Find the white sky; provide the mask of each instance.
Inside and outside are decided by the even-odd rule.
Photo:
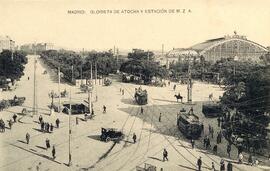
[[[115,45],[120,49],[129,49],[136,48],[161,50],[161,44],[165,44],[165,50],[181,47],[185,48],[208,39],[220,37],[228,34],[232,34],[235,29],[239,35],[246,35],[248,39],[252,40],[265,46],[270,46],[270,0],[221,0],[196,0],[192,2],[189,0],[155,0],[146,2],[146,0],[112,0],[108,1],[94,0],[67,0],[63,1],[59,0],[37,0],[33,1],[19,0],[15,1],[7,0],[0,0],[0,35],[8,35],[19,44],[34,42],[51,42],[58,46],[66,47],[74,49],[107,49],[111,48]],[[91,15],[87,11],[99,9],[163,9],[191,9],[192,12],[188,14],[135,14],[117,15],[113,14],[99,15]],[[67,10],[78,10],[86,10],[86,15],[75,15],[67,14]]]

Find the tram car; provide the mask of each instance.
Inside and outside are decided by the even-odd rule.
[[[207,117],[217,117],[221,115],[222,113],[222,108],[220,104],[218,103],[206,103],[202,105],[202,113]]]
[[[190,114],[185,112],[180,112],[177,116],[177,125],[179,129],[187,138],[198,139],[200,137],[203,130],[203,125],[200,121],[198,116],[194,114]]]
[[[140,105],[144,105],[148,103],[148,95],[146,90],[142,90],[141,88],[136,89],[138,88],[135,88],[135,93],[134,97],[136,102]]]

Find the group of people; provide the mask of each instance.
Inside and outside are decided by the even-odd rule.
[[[54,127],[52,123],[49,124],[48,122],[44,122],[43,118],[40,114],[39,118],[39,122],[41,127],[41,131],[44,132],[49,132],[47,133],[52,132],[53,132]],[[55,122],[56,123],[56,127],[59,128],[60,120],[57,118]]]
[[[201,171],[202,169],[202,163],[203,165],[202,157],[200,156],[197,161],[197,163],[198,171]],[[220,166],[220,171],[225,171],[226,168],[224,159],[221,159],[220,164],[219,162]],[[233,170],[233,166],[231,161],[230,160],[227,164],[227,171],[231,171]],[[213,161],[211,165],[211,170],[214,171],[218,170],[217,169],[216,167],[215,169],[215,164]]]
[[[9,129],[11,130],[12,129],[12,125],[17,122],[17,114],[15,114],[11,117],[13,118],[13,122],[12,119],[10,119],[6,122],[8,122]],[[0,122],[0,132],[5,132],[6,126],[6,125],[3,119],[1,117]]]

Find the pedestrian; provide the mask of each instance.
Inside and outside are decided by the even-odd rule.
[[[39,120],[40,125],[43,120],[42,116],[40,114],[39,119]]]
[[[10,130],[11,130],[12,126],[12,123],[13,125],[11,118],[8,122]]]
[[[17,116],[18,115],[14,114],[13,117],[14,122],[16,122]]]
[[[122,95],[124,95],[124,89],[122,89]]]
[[[213,161],[212,164],[211,170],[213,171],[216,171],[215,166]]]
[[[159,118],[159,122],[161,122],[161,114],[160,112]]]
[[[176,83],[173,88],[174,92],[176,89]]]
[[[94,116],[94,109],[92,109],[91,115]]]
[[[191,139],[191,143],[192,149],[194,149],[195,143],[194,139]]]
[[[223,159],[221,159],[220,164],[220,171],[225,171],[225,164]]]
[[[210,124],[208,125],[209,131],[209,136],[211,133],[211,128]]]
[[[193,111],[193,107],[191,107],[188,113],[189,114],[194,114]]]
[[[220,127],[220,120],[221,122],[220,115],[217,119],[218,123],[218,127]]]
[[[44,129],[45,123],[42,121],[41,124],[41,130],[43,133]]]
[[[47,137],[45,141],[46,147],[46,149],[50,148],[50,141]]]
[[[203,142],[204,147],[206,147],[207,140],[205,135],[204,137]]]
[[[259,164],[259,161],[256,157],[254,164],[256,166],[260,165]]]
[[[239,153],[238,158],[239,164],[242,164],[243,162],[243,157],[242,153]]]
[[[86,112],[84,116],[85,120],[86,122],[88,117],[87,113]]]
[[[29,144],[30,138],[30,134],[28,133],[26,133],[26,143]]]
[[[53,132],[53,129],[54,127],[52,123],[50,125],[50,131]]]
[[[202,162],[201,155],[197,161],[198,171],[201,171]]]
[[[168,162],[168,153],[166,149],[164,147],[163,154],[163,161],[167,160]]]
[[[31,77],[28,77],[28,81],[30,78]]]
[[[216,144],[213,148],[213,153],[217,155],[217,146]]]
[[[135,133],[133,133],[133,138],[132,136],[134,144],[136,143],[136,141],[137,137]]]
[[[49,131],[50,128],[50,124],[48,123],[46,123],[46,130],[49,134],[50,130]]]
[[[76,125],[80,124],[79,123],[79,119],[80,118],[76,117]]]
[[[59,128],[60,120],[57,118],[55,122],[56,123],[56,127]]]
[[[54,160],[56,158],[55,154],[56,154],[55,146],[53,146],[52,151],[52,156]]]
[[[120,92],[121,94],[122,90],[120,87]]]
[[[249,163],[252,167],[253,164],[253,161],[252,156],[250,153],[248,160],[248,165]]]
[[[142,106],[141,109],[141,114],[143,114],[144,110]]]
[[[214,138],[214,129],[215,128],[211,127],[211,133],[210,131],[211,137],[212,138]]]
[[[227,165],[227,171],[233,171],[233,166],[230,160]]]
[[[231,146],[229,143],[227,146],[227,153],[230,159]]]
[[[103,105],[103,113],[106,113],[106,107],[107,106]]]
[[[168,81],[168,86],[170,86],[170,81]]]

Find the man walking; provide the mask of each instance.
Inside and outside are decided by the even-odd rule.
[[[59,128],[60,120],[57,118],[55,122],[57,128]]]
[[[168,162],[168,153],[166,149],[164,147],[163,156],[163,161],[167,160]]]
[[[136,141],[137,137],[135,133],[133,133],[133,138],[132,136],[134,144],[136,143]]]
[[[52,151],[52,156],[54,160],[56,158],[55,154],[56,154],[55,146],[53,146]]]
[[[30,136],[30,134],[28,133],[26,133],[26,140],[27,144],[29,144]]]
[[[229,143],[227,146],[227,153],[230,159],[231,146]]]
[[[50,142],[48,138],[47,138],[45,142],[46,144],[46,149],[50,148]]]
[[[197,161],[198,171],[201,171],[202,161],[200,156],[199,159]]]
[[[159,118],[159,122],[161,122],[161,114],[160,112]]]
[[[103,105],[103,113],[106,113],[106,107],[107,106]]]
[[[141,114],[143,114],[144,110],[142,106],[141,109]]]
[[[16,122],[17,116],[18,115],[14,114],[13,117],[14,122]]]

